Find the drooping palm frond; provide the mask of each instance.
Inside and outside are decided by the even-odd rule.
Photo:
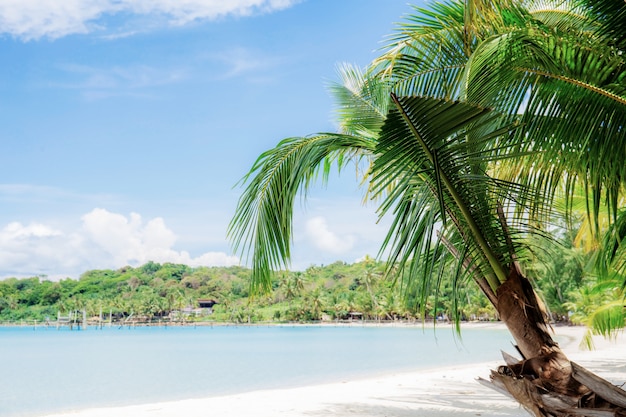
[[[384,121],[389,101],[389,87],[383,80],[366,78],[360,70],[346,64],[339,69],[340,82],[328,86],[336,101],[341,133],[326,133],[304,137],[296,137],[283,140],[274,148],[263,153],[240,183],[247,186],[238,203],[235,214],[229,225],[228,233],[235,250],[251,261],[252,271],[251,288],[255,293],[270,290],[271,272],[282,267],[288,267],[292,233],[293,206],[298,195],[305,194],[312,182],[321,174],[322,181],[326,181],[333,165],[342,170],[350,161],[355,162],[358,177],[366,183],[370,161],[377,139],[377,133]]]
[[[516,2],[508,1],[468,1],[454,0],[435,4],[428,8],[415,7],[415,13],[406,17],[404,22],[399,25],[396,34],[391,37],[384,54],[374,61],[373,70],[378,76],[389,78],[394,84],[394,91],[400,95],[418,95],[465,100],[465,67],[477,48],[486,40],[498,34],[507,33],[525,25],[530,18],[529,13]]]
[[[251,258],[252,268],[251,286],[253,291],[261,292],[271,290],[271,272],[282,267],[288,267],[292,234],[292,225],[294,202],[301,192],[305,193],[312,181],[321,174],[323,181],[327,178],[333,163],[343,166],[351,158],[357,158],[361,155],[372,153],[376,141],[362,137],[329,133],[306,137],[289,138],[282,141],[274,148],[262,154],[242,181],[248,184],[238,203],[237,209],[228,229],[228,236],[234,243],[235,252],[241,252],[245,259]]]
[[[497,181],[486,174],[487,164],[508,157],[507,149],[513,148],[506,140],[513,137],[508,127],[499,127],[500,118],[487,109],[462,103],[422,97],[394,97],[395,107],[390,111],[378,141],[372,175],[373,190],[384,193],[389,183],[394,183],[393,190],[388,193],[380,209],[381,216],[393,211],[394,220],[383,245],[383,251],[390,252],[388,265],[407,271],[403,276],[420,280],[421,291],[428,291],[439,282],[449,260],[454,259],[457,265],[451,269],[459,276],[472,276],[489,296],[489,291],[495,292],[506,279],[518,253],[522,248],[516,231],[504,224],[497,213],[499,208],[508,204],[522,191],[516,184]]]
[[[589,8],[581,4],[581,0],[525,0],[522,7],[528,11],[532,18],[543,23],[548,27],[571,33],[589,33],[589,31],[596,30],[598,25],[594,18],[590,15]]]
[[[593,335],[599,335],[609,338],[613,337],[626,326],[626,301],[621,277],[613,273],[602,275],[597,275],[594,280],[574,291],[569,293],[569,301],[564,303],[564,307],[569,311],[570,319],[573,323],[587,325],[588,331],[581,344],[589,349],[593,348]]]

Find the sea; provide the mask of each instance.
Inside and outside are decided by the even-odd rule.
[[[478,362],[499,360],[501,350],[513,353],[512,339],[506,330],[495,328],[463,328],[460,338],[450,326],[364,326],[344,325],[304,326],[233,326],[105,327],[101,329],[92,327],[82,331],[51,327],[0,327],[0,417],[34,417],[80,409],[140,404],[224,395],[259,390],[287,388],[371,377],[398,372],[422,370]]]

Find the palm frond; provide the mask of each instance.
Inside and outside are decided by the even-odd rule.
[[[626,310],[624,300],[620,299],[597,307],[590,316],[587,323],[588,330],[583,339],[583,344],[589,349],[593,349],[593,335],[599,335],[608,338],[616,337],[618,332],[623,330],[626,325]]]
[[[444,241],[461,247],[455,251],[464,255],[455,261],[465,263],[464,271],[479,275],[479,279],[487,279],[493,291],[506,279],[512,262],[509,237],[496,215],[498,205],[514,197],[518,190],[515,184],[493,181],[486,173],[487,161],[505,157],[501,153],[508,145],[495,148],[486,145],[496,143],[495,139],[508,134],[508,129],[497,129],[499,118],[487,109],[462,103],[421,97],[403,97],[394,99],[396,107],[391,110],[383,127],[376,150],[377,157],[373,165],[372,182],[376,191],[381,192],[393,181],[396,187],[387,196],[380,210],[381,216],[393,210],[394,220],[383,246],[390,254],[388,263],[410,271],[409,276],[433,279],[438,271],[443,271],[440,263],[450,251]],[[467,259],[471,259],[471,269],[467,267]]]
[[[372,63],[370,73],[390,81],[394,86],[394,92],[399,95],[422,95],[456,100],[460,96],[459,83],[467,56],[464,49],[464,11],[462,2],[434,3],[431,9],[415,8],[416,13],[406,17],[406,21],[399,25],[397,33],[389,39],[390,43],[383,54]]]
[[[229,225],[228,236],[233,242],[234,250],[241,253],[246,260],[251,258],[252,268],[251,288],[255,292],[268,291],[271,287],[271,272],[282,267],[287,268],[290,257],[290,251],[294,202],[301,191],[305,194],[312,182],[321,174],[324,180],[328,176],[332,163],[338,164],[340,168],[352,160],[366,156],[372,152],[376,141],[363,137],[328,133],[307,137],[288,138],[282,141],[274,148],[265,152],[261,155],[241,182],[248,184],[238,203],[235,214]]]
[[[602,276],[612,276],[610,275],[622,276],[626,275],[626,210],[620,210],[615,221],[611,223],[603,234],[603,239],[596,255],[596,268]],[[626,280],[624,278],[623,287],[626,287]]]
[[[360,69],[344,63],[338,70],[340,81],[329,84],[328,88],[336,103],[335,107],[341,133],[375,138],[383,123],[390,103],[389,97],[390,85],[382,79],[367,76]]]
[[[573,33],[588,33],[589,31],[596,30],[598,26],[589,12],[590,9],[580,4],[580,0],[561,0],[557,1],[551,0],[531,0],[526,2],[525,7],[533,18],[545,24],[546,26],[555,28],[558,30]]]
[[[598,27],[612,20],[606,10],[621,11],[625,6],[609,1],[590,6],[578,0],[532,0],[521,2],[457,1],[438,3],[427,9],[418,8],[399,26],[386,51],[373,65],[374,73],[391,81],[397,95],[419,95],[466,101],[495,109],[511,122],[517,121],[524,127],[517,132],[528,140],[520,142],[519,156],[532,155],[518,158],[515,167],[499,165],[510,173],[516,172],[517,176],[502,177],[536,189],[540,195],[552,196],[543,202],[534,204],[533,214],[540,222],[539,214],[563,183],[566,190],[573,190],[576,183],[586,183],[591,199],[590,211],[597,219],[601,196],[605,196],[611,211],[615,214],[621,185],[626,179],[626,166],[620,162],[626,159],[626,147],[615,148],[614,143],[623,143],[626,130],[626,69],[623,51],[612,42],[598,36]]]
[[[618,0],[580,0],[580,5],[592,12],[594,19],[598,25],[597,33],[601,35],[613,45],[623,50],[626,46],[626,32],[624,29],[626,26],[626,4]]]

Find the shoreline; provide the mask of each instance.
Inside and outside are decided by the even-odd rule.
[[[516,402],[501,394],[479,384],[476,380],[479,376],[488,380],[490,370],[504,363],[499,357],[493,361],[417,371],[391,373],[375,377],[293,388],[254,391],[238,394],[128,406],[97,408],[45,415],[45,417],[103,417],[113,415],[117,417],[198,417],[217,414],[221,417],[238,416],[271,417],[337,416],[404,417],[416,415],[426,415],[434,417],[455,416],[472,416],[491,417],[528,415]],[[554,330],[569,358],[616,384],[626,382],[626,338],[622,333],[613,341],[595,337],[596,351],[582,351],[578,347],[586,328],[574,326],[556,326]],[[505,328],[501,323],[485,323],[482,327]],[[451,325],[439,324],[443,328]]]
[[[289,326],[293,325],[314,326],[336,325],[337,326],[353,325],[362,326],[413,326],[425,324],[449,325],[453,322],[447,321],[436,321],[432,319],[423,320],[366,320],[347,319],[343,320],[292,321],[261,321],[249,322],[209,321],[137,321],[133,320],[129,321],[115,321],[110,323],[106,321],[101,322],[88,320],[87,324],[89,328],[104,327],[122,327],[133,326],[137,327],[200,326],[271,326],[275,325],[280,326],[284,325]],[[0,320],[0,327],[57,327],[57,321],[30,320],[26,320],[4,321]],[[501,322],[497,320],[475,320],[473,321],[461,321],[462,325],[496,324]],[[68,327],[67,321],[59,324],[61,327]],[[81,322],[72,322],[75,326],[80,327]]]
[[[407,327],[440,328],[446,329],[454,326],[453,322],[435,321],[431,319],[425,321],[417,320],[345,320],[298,322],[279,322],[275,321],[244,323],[228,322],[212,322],[208,321],[190,322],[126,322],[101,323],[89,322],[85,330],[99,330],[105,328],[115,328],[170,327]],[[51,329],[71,329],[66,323],[57,326],[56,322],[46,322],[24,320],[19,322],[0,321],[0,328],[14,328]],[[501,321],[480,321],[462,321],[460,325],[462,330],[466,328],[498,328],[507,329]],[[554,327],[579,327],[581,326],[557,323]],[[75,330],[83,330],[80,324],[74,324]]]

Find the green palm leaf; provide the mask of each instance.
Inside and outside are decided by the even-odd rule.
[[[624,141],[626,118],[626,68],[623,51],[605,37],[598,36],[598,29],[616,20],[605,11],[614,9],[623,15],[624,5],[608,1],[585,7],[578,1],[536,1],[519,2],[474,2],[452,1],[437,4],[428,9],[419,9],[402,24],[384,54],[375,63],[372,72],[394,83],[394,91],[401,95],[420,95],[467,101],[481,106],[494,108],[511,122],[516,119],[522,126],[517,133],[528,140],[520,141],[519,155],[532,154],[527,158],[517,158],[515,165],[501,164],[498,169],[506,168],[504,178],[535,188],[539,195],[554,195],[565,180],[565,190],[573,190],[576,182],[586,183],[592,202],[590,213],[596,218],[601,206],[600,199],[606,197],[610,208],[615,215],[621,185],[626,179],[626,148],[613,145]],[[543,206],[552,204],[549,198],[534,205],[534,215],[539,216]],[[593,20],[600,16],[600,24]]]
[[[341,169],[353,160],[359,168],[365,159],[365,166],[359,174],[365,179],[368,175],[369,161],[377,140],[377,133],[384,121],[389,101],[389,85],[382,81],[366,77],[356,68],[346,65],[340,68],[341,83],[331,84],[330,89],[337,101],[337,111],[341,121],[341,133],[326,133],[305,137],[296,137],[283,140],[275,147],[262,154],[241,182],[248,184],[238,203],[235,214],[229,225],[228,233],[235,250],[251,261],[252,271],[251,288],[254,293],[270,290],[272,271],[289,266],[294,202],[299,193],[305,194],[312,182],[321,175],[323,181],[327,180],[332,164]]]
[[[481,44],[468,64],[468,100],[490,106],[519,119],[523,127],[518,133],[532,139],[525,142],[526,149],[533,151],[533,160],[521,159],[516,161],[520,169],[518,179],[525,178],[529,185],[555,192],[565,173],[570,174],[569,180],[580,179],[588,184],[594,202],[592,209],[596,217],[600,206],[600,196],[606,191],[610,209],[615,213],[617,200],[626,174],[626,169],[621,162],[626,156],[625,149],[613,146],[626,140],[622,126],[626,123],[626,99],[622,96],[625,87],[618,81],[626,72],[625,60],[608,46],[599,43],[589,34],[561,33],[556,36],[537,37],[532,26],[527,29],[496,37]]]
[[[579,4],[592,12],[594,20],[598,25],[598,33],[603,36],[612,44],[622,49],[626,48],[626,31],[623,30],[626,25],[626,5],[623,1],[609,0],[581,0]]]
[[[624,300],[620,299],[596,307],[592,313],[588,318],[587,324],[588,330],[583,339],[582,344],[589,349],[594,348],[592,335],[600,335],[606,338],[615,337],[618,331],[622,330],[626,325],[626,306]]]
[[[345,63],[339,69],[340,81],[329,85],[329,90],[337,102],[336,109],[337,118],[339,122],[339,129],[342,133],[372,138],[376,138],[388,111],[390,86],[388,82],[377,78],[369,77],[361,70]]]
[[[479,281],[486,280],[493,292],[507,279],[509,267],[513,264],[511,243],[516,241],[515,233],[504,227],[497,215],[498,206],[510,203],[521,190],[516,184],[496,181],[486,174],[487,163],[507,157],[505,150],[511,148],[505,138],[511,138],[508,128],[498,128],[499,118],[487,109],[462,103],[421,97],[393,98],[397,106],[391,110],[380,134],[372,175],[373,190],[378,193],[387,192],[390,182],[396,186],[388,193],[380,209],[381,216],[393,210],[394,220],[382,248],[390,253],[390,265],[397,264],[401,270],[408,270],[408,277],[421,277],[423,289],[430,281],[437,282],[445,270],[443,264],[452,257],[464,265],[456,269],[472,276]],[[495,149],[493,143],[501,143]]]
[[[355,136],[335,134],[321,134],[315,136],[290,138],[282,141],[274,148],[262,154],[241,182],[250,182],[239,200],[235,215],[231,221],[228,231],[229,238],[234,242],[234,248],[252,261],[252,275],[251,286],[254,291],[268,291],[271,287],[271,272],[282,267],[288,267],[292,230],[293,207],[295,199],[302,190],[305,194],[311,183],[321,173],[324,180],[328,176],[333,162],[338,163],[340,167],[347,162],[346,157],[358,158],[373,151],[375,142],[370,139]]]

